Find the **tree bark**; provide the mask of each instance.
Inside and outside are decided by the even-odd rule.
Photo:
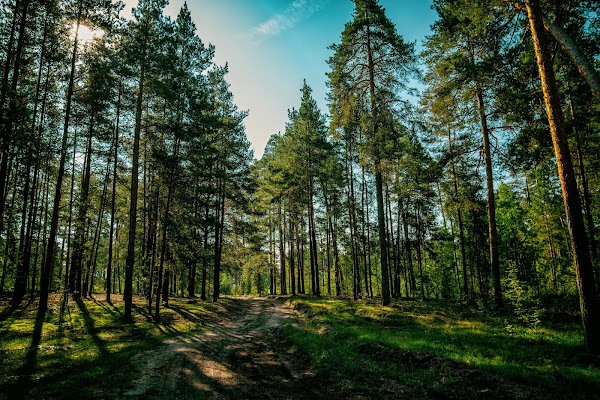
[[[113,168],[111,202],[110,219],[109,242],[106,276],[106,300],[109,304],[111,301],[111,292],[113,252],[114,241],[113,243],[116,202],[116,187],[118,172],[118,153],[120,118],[121,105],[122,87],[122,82],[119,82],[119,86],[117,103],[115,128],[113,142]]]
[[[500,271],[498,251],[498,238],[496,220],[496,212],[495,197],[493,177],[493,170],[489,132],[482,89],[477,82],[475,86],[483,141],[483,151],[485,160],[486,168],[487,196],[488,200],[488,228],[489,242],[490,260],[492,271],[494,298],[496,306],[500,307],[503,303],[500,276]]]
[[[78,36],[81,16],[83,9],[83,0],[79,1],[75,35],[71,58],[69,80],[67,91],[65,109],[65,115],[61,145],[60,158],[56,184],[49,236],[46,251],[45,261],[41,271],[39,311],[42,315],[47,310],[48,298],[50,285],[51,271],[54,258],[54,250],[56,243],[56,239],[58,228],[58,221],[59,217],[62,192],[62,184],[64,173],[68,143],[68,131],[69,127],[73,92],[74,92],[74,78],[76,65],[78,42]]]
[[[557,163],[558,173],[561,183],[562,192],[572,246],[583,328],[587,349],[594,353],[600,353],[600,315],[595,291],[593,271],[577,185],[570,153],[566,129],[552,63],[546,42],[542,19],[542,11],[538,0],[525,0],[541,82]]]
[[[286,274],[286,269],[285,256],[284,243],[285,239],[284,236],[285,222],[282,223],[283,217],[282,207],[280,203],[279,210],[278,220],[279,240],[279,245],[280,267],[280,279],[281,295],[287,295]]]
[[[91,173],[92,143],[94,117],[92,113],[90,122],[86,152],[85,164],[82,178],[80,198],[78,213],[75,225],[75,235],[73,247],[72,263],[69,280],[69,286],[75,300],[78,300],[82,294],[82,289],[83,257],[85,251],[85,247],[87,227],[87,213],[89,206],[89,193]]]
[[[594,67],[592,62],[579,50],[579,48],[573,39],[559,26],[551,21],[549,18],[542,14],[543,25],[552,35],[567,53],[583,77],[589,85],[594,96],[600,100],[600,76]]]
[[[133,274],[135,259],[135,244],[137,224],[137,209],[138,189],[139,151],[141,131],[142,113],[146,67],[146,48],[144,52],[141,62],[136,103],[136,109],[134,135],[133,145],[132,162],[129,217],[128,244],[125,271],[125,280],[123,300],[125,304],[123,318],[125,322],[132,322],[132,317],[131,313],[132,307]]]

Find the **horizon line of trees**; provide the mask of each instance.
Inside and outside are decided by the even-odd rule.
[[[500,307],[507,299],[524,324],[538,324],[542,308],[555,296],[578,295],[586,344],[591,351],[598,351],[599,326],[597,288],[600,283],[599,260],[595,232],[599,215],[593,199],[598,187],[598,102],[591,64],[599,55],[598,6],[591,2],[516,2],[434,1],[439,17],[421,55],[426,67],[426,89],[417,108],[404,101],[402,93],[410,93],[409,80],[419,78],[413,45],[402,40],[376,0],[355,0],[353,20],[347,23],[329,61],[329,119],[320,112],[305,81],[301,90],[300,107],[289,111],[285,133],[271,136],[263,158],[256,163],[258,186],[254,201],[262,216],[257,222],[268,245],[268,267],[247,266],[239,286],[241,294],[269,289],[270,294],[298,293],[379,297],[384,305],[399,297],[461,299]],[[556,40],[549,43],[538,39],[545,35]],[[557,71],[553,84],[548,76],[549,71]],[[564,110],[566,117],[555,116]]]

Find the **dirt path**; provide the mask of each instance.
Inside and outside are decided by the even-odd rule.
[[[165,346],[139,354],[132,359],[132,364],[140,369],[141,377],[134,382],[134,388],[125,394],[125,398],[154,399],[239,399],[260,398],[283,399],[317,399],[325,395],[316,391],[320,385],[315,384],[315,377],[295,359],[288,344],[280,337],[280,329],[293,315],[293,311],[280,300],[253,298],[237,298],[236,310],[212,327],[201,333],[181,336],[168,341]]]

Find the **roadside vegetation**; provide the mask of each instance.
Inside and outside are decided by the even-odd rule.
[[[0,399],[11,399],[20,397],[26,394],[28,398],[100,398],[112,393],[118,399],[133,382],[131,357],[143,351],[156,348],[172,337],[208,328],[224,315],[234,310],[235,306],[230,299],[223,299],[218,303],[189,299],[172,299],[169,307],[165,307],[159,323],[143,310],[144,298],[134,297],[133,308],[137,315],[133,324],[123,324],[124,303],[121,296],[115,295],[111,303],[92,297],[76,302],[64,303],[62,296],[54,295],[50,297],[49,309],[42,324],[36,321],[37,303],[30,302],[11,313],[5,298],[1,300],[0,323]]]
[[[575,298],[572,303],[549,304],[540,316],[542,320],[536,326],[528,327],[512,313],[491,313],[477,307],[456,302],[397,300],[386,308],[370,300],[292,298],[293,307],[303,315],[299,323],[287,325],[285,335],[301,353],[307,354],[315,371],[328,377],[334,388],[348,395],[363,395],[368,397],[447,398],[598,398],[600,391],[600,358],[586,354],[577,316]]]

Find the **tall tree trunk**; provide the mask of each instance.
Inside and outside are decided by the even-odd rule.
[[[591,198],[584,161],[579,131],[573,125],[573,132],[575,137],[577,154],[577,158],[580,176],[580,183],[583,190],[583,203],[585,210],[586,219],[592,254],[593,258],[597,258],[597,247],[595,235],[595,228],[591,206]],[[569,102],[571,117],[575,124],[575,114],[571,97],[569,93]],[[600,281],[600,276],[595,276],[599,283]]]
[[[203,265],[202,273],[201,296],[202,301],[207,299],[206,292],[206,288],[208,267],[208,263],[209,259],[208,254],[208,246],[209,224],[209,209],[210,211],[208,194],[207,197],[205,207],[205,217],[204,219],[205,223],[204,227],[203,250],[203,255],[202,259]]]
[[[92,296],[94,287],[94,279],[97,266],[97,258],[102,231],[102,226],[104,219],[104,212],[106,204],[106,197],[108,186],[110,171],[110,167],[111,155],[109,155],[107,161],[106,171],[104,179],[104,183],[102,193],[100,199],[100,207],[97,220],[92,249],[88,263],[88,272],[90,268],[91,263],[91,276],[89,285],[87,292],[88,296]],[[84,296],[86,292],[84,289]]]
[[[188,276],[188,295],[191,299],[197,296],[195,294],[196,282],[197,258],[195,256],[194,260],[190,261],[190,264]],[[194,217],[195,221],[199,221],[199,214],[200,200],[198,197],[194,202]],[[194,228],[191,235],[195,244],[198,245],[199,243],[199,237]]]
[[[401,297],[401,291],[396,279],[395,278],[398,274],[398,268],[399,264],[398,260],[398,256],[396,252],[395,240],[393,232],[393,219],[392,215],[391,202],[389,194],[388,186],[386,183],[386,200],[388,213],[389,229],[388,228],[389,236],[389,249],[391,249],[390,256],[390,280],[391,292],[392,296],[397,297]]]
[[[146,250],[148,251],[147,255],[148,259],[150,272],[149,277],[147,298],[148,304],[148,313],[152,315],[153,288],[155,275],[158,274],[156,263],[158,240],[158,228],[157,230],[159,208],[160,184],[157,178],[153,175],[152,180],[154,187],[153,204],[150,216],[149,242]]]
[[[8,93],[9,102],[8,115],[3,115],[4,130],[0,134],[0,141],[2,156],[0,163],[0,234],[3,229],[3,218],[6,194],[5,190],[8,173],[8,164],[12,135],[13,123],[16,119],[17,97],[17,89],[22,65],[22,57],[25,45],[25,31],[29,4],[29,0],[24,0],[21,5],[21,17],[19,25],[19,38],[18,38],[10,93]],[[6,92],[7,86],[3,86],[2,97],[0,107],[4,108],[7,94]],[[11,48],[7,49],[7,61],[8,69],[10,69],[10,58]],[[18,304],[23,300],[13,295],[13,306]],[[16,14],[18,9],[19,1],[17,1],[14,9]],[[13,36],[14,29],[11,29],[11,39],[8,41],[13,40]],[[6,81],[9,77],[6,73]],[[2,110],[3,114],[6,111]]]
[[[31,282],[32,294],[35,287],[40,245],[42,238],[47,238],[47,227],[48,209],[50,185],[49,180],[49,173],[46,173],[44,178],[42,180],[40,191],[41,201],[40,207],[42,211],[39,224],[44,227],[43,232],[39,229],[36,241],[36,245]],[[42,259],[40,269],[42,268],[45,263],[45,247],[42,246]],[[48,171],[48,160],[46,163],[46,171]]]
[[[72,97],[74,90],[74,79],[77,55],[78,43],[78,36],[82,11],[83,11],[83,1],[80,0],[78,6],[75,35],[71,57],[69,81],[65,103],[65,115],[61,145],[60,159],[56,183],[56,187],[53,206],[50,229],[46,251],[45,261],[41,271],[40,292],[40,299],[38,308],[39,312],[43,314],[47,309],[49,288],[50,288],[51,271],[54,258],[54,251],[56,244],[56,240],[62,192],[62,184],[64,173],[68,143],[68,132],[70,120]]]
[[[459,226],[459,230],[461,253],[462,268],[463,276],[463,280],[464,298],[467,299],[469,298],[468,282],[467,267],[466,256],[464,231],[463,218],[459,197],[458,178],[454,162],[451,162],[455,200],[457,207],[457,211]],[[450,130],[448,133],[449,146],[451,150],[453,146],[453,143]]]
[[[525,2],[534,45],[550,129],[553,141],[558,170],[572,246],[583,328],[587,349],[594,353],[600,352],[600,315],[595,291],[593,270],[577,186],[570,153],[566,129],[551,59],[547,48],[545,35],[543,30],[542,13],[539,0],[526,0]]]
[[[416,239],[417,261],[419,273],[420,283],[420,293],[422,300],[426,297],[423,274],[422,249],[422,245],[421,241],[422,235],[421,226],[422,220],[421,222],[420,208],[417,208],[417,218],[416,235]]]
[[[78,214],[75,226],[75,235],[72,258],[72,265],[69,278],[70,286],[74,299],[78,300],[82,294],[82,289],[83,257],[84,256],[86,239],[87,225],[87,214],[89,206],[89,193],[91,174],[92,142],[94,119],[94,114],[91,115],[90,122],[84,169],[82,178],[80,198]]]
[[[329,217],[329,222],[332,239],[333,250],[334,262],[334,269],[335,283],[336,295],[338,298],[341,294],[341,283],[340,276],[341,274],[339,262],[339,255],[337,245],[337,237],[336,228],[333,222],[335,218]]]
[[[223,232],[225,199],[225,183],[223,179],[218,180],[217,198],[215,216],[215,231],[214,268],[213,275],[214,273],[213,286],[213,302],[218,301],[220,293],[220,278],[221,256],[221,248]]]
[[[117,103],[114,135],[113,140],[113,168],[111,202],[110,218],[109,241],[108,256],[106,274],[106,300],[109,304],[111,301],[111,292],[113,253],[113,248],[114,244],[113,240],[114,234],[114,226],[116,206],[116,188],[118,173],[118,154],[121,102],[121,98],[123,89],[122,82],[119,80],[119,86]]]
[[[0,283],[0,293],[2,293],[4,289],[4,285],[6,276],[7,266],[10,257],[12,262],[14,260],[13,254],[14,256],[13,241],[11,240],[12,234],[12,219],[14,213],[10,213],[8,216],[7,230],[5,244],[6,244],[5,248],[2,277]],[[12,198],[10,204],[10,210],[13,209],[16,197],[16,190],[12,190]],[[15,307],[19,304],[16,304],[12,307]],[[26,291],[26,285],[25,287],[25,293]]]
[[[482,133],[483,141],[483,150],[486,167],[487,195],[488,201],[488,226],[489,244],[494,296],[496,306],[502,306],[503,303],[500,276],[500,269],[498,251],[498,238],[496,222],[496,211],[493,177],[493,170],[489,132],[482,90],[477,82],[475,87],[478,103],[478,107]]]
[[[26,259],[25,250],[26,252],[25,240],[25,236],[27,216],[27,207],[30,193],[31,163],[31,154],[28,154],[26,163],[25,180],[22,197],[21,222],[19,238],[19,246],[18,253],[17,272],[15,282],[14,293],[15,305],[21,302],[26,291],[27,283],[27,276],[29,268],[29,265],[24,263]]]
[[[302,216],[302,226],[300,238],[301,245],[301,249],[299,253],[300,255],[300,259],[299,263],[300,267],[300,281],[299,288],[301,285],[301,289],[300,293],[302,294],[306,294],[305,287],[305,276],[304,265],[305,263],[304,258],[305,252],[304,248],[305,242],[305,227],[304,216]]]
[[[125,305],[123,318],[125,322],[132,322],[132,317],[131,313],[132,305],[133,277],[133,273],[135,261],[135,244],[137,224],[137,211],[138,187],[139,153],[142,118],[142,109],[146,69],[146,49],[144,49],[144,54],[141,61],[137,95],[132,160],[132,165],[130,195],[129,223],[128,236],[128,244],[125,271],[124,301]]]
[[[37,217],[38,205],[38,201],[41,196],[41,188],[38,183],[41,166],[40,165],[41,149],[38,147],[31,151],[36,152],[34,168],[34,173],[31,197],[30,195],[29,213],[25,238],[25,245],[22,256],[22,265],[29,271],[31,258],[35,221]],[[36,89],[34,110],[32,118],[32,125],[31,129],[32,133],[35,137],[35,145],[39,146],[39,140],[42,135],[46,110],[46,105],[48,94],[48,85],[49,81],[50,63],[47,67],[44,86],[44,94],[41,103],[41,107],[39,128],[36,133],[38,101],[41,84],[43,66],[46,46],[47,31],[47,24],[45,24],[38,73]]]
[[[390,302],[390,294],[387,257],[388,251],[386,236],[386,229],[385,206],[383,195],[382,163],[379,154],[380,149],[376,149],[375,164],[376,191],[377,205],[380,255],[381,269],[382,280],[381,278],[382,292],[382,305],[388,305]],[[373,121],[377,120],[376,110],[375,83],[375,76],[373,56],[371,47],[370,26],[367,25],[367,47],[369,80],[370,102]],[[377,138],[378,134],[377,123],[373,123],[373,138]],[[380,142],[375,145],[380,146]]]
[[[175,139],[173,154],[173,164],[171,168],[167,189],[167,199],[164,214],[162,228],[161,250],[160,257],[158,275],[158,283],[156,295],[155,316],[156,321],[160,319],[160,304],[161,282],[163,278],[163,274],[168,238],[168,229],[170,222],[170,209],[173,198],[173,193],[176,183],[176,178],[177,160],[179,148],[179,140]],[[162,288],[163,300],[168,305],[169,270],[165,271],[164,279],[165,283]]]
[[[75,192],[74,188],[75,182],[75,173],[76,159],[78,136],[75,130],[73,141],[73,149],[72,158],[71,175],[69,201],[69,210],[67,226],[67,250],[65,268],[65,288],[70,290],[74,289],[70,285],[69,279],[72,260],[71,258],[72,252],[72,233],[73,211],[74,200]]]
[[[285,222],[283,221],[284,217],[283,215],[281,203],[280,202],[279,209],[278,219],[279,241],[280,270],[280,279],[281,295],[287,295],[286,274],[285,249],[284,250],[285,234],[284,232],[285,228]]]
[[[309,232],[310,236],[309,240],[312,244],[311,252],[314,254],[311,258],[314,264],[314,268],[311,268],[311,271],[314,271],[314,281],[315,285],[313,294],[320,296],[319,266],[318,261],[318,249],[316,237],[316,231],[314,211],[313,197],[312,188],[312,178],[310,178],[311,184],[310,182],[309,194],[310,192],[309,201]]]
[[[416,291],[416,284],[414,276],[414,270],[412,253],[412,249],[411,240],[409,236],[409,231],[408,206],[406,206],[403,221],[404,229],[404,233],[406,253],[408,268],[408,277],[410,293],[411,296],[414,296],[414,292]],[[406,293],[407,297],[410,294]]]
[[[293,233],[294,231],[293,220],[291,216],[289,218],[289,229],[288,233],[289,237],[289,258],[290,280],[291,290],[292,296],[296,294],[295,276],[294,253],[294,237]]]
[[[364,164],[361,168],[362,175],[361,196],[361,240],[363,248],[362,247],[363,266],[364,270],[365,292],[366,296],[369,296],[369,283],[370,275],[369,266],[367,260],[367,242],[365,230],[366,226],[365,215],[366,215],[365,208],[366,203],[367,191],[365,175],[365,169]]]

